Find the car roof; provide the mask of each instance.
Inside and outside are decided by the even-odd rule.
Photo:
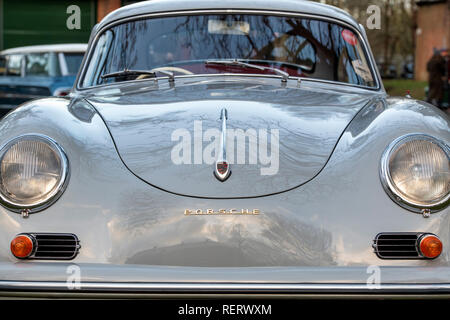
[[[1,55],[12,54],[47,52],[86,52],[87,48],[87,44],[76,43],[74,44],[61,44],[43,45],[39,45],[19,47],[4,50],[0,52]]]
[[[222,1],[200,0],[153,0],[140,2],[122,7],[108,14],[97,26],[97,31],[104,26],[115,21],[134,16],[153,13],[158,13],[176,11],[209,10],[231,9],[244,10],[244,9],[251,10],[280,11],[308,14],[334,18],[345,22],[359,29],[359,26],[355,19],[345,11],[336,7],[306,0],[230,0]]]

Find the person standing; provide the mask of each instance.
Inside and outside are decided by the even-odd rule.
[[[438,107],[440,107],[443,100],[444,86],[445,67],[446,67],[444,58],[437,49],[434,54],[427,64],[427,70],[429,74],[429,92],[428,97],[426,101]]]

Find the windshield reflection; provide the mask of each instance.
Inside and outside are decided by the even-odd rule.
[[[356,34],[342,26],[320,20],[261,15],[232,14],[222,15],[194,15],[147,19],[128,22],[116,26],[103,33],[97,42],[93,56],[83,83],[85,87],[108,83],[147,78],[148,74],[137,74],[122,76],[101,78],[104,74],[118,73],[128,70],[152,70],[169,71],[179,75],[222,73],[250,73],[254,74],[275,73],[270,68],[275,68],[295,77],[306,77],[365,86],[375,86],[374,79],[366,59],[366,54]],[[209,60],[237,60],[269,68],[246,68],[241,65],[222,64],[210,65],[204,63]]]

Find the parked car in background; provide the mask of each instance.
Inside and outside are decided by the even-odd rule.
[[[414,79],[414,63],[412,62],[407,62],[403,64],[403,70],[401,74],[401,77],[404,79],[410,79],[410,80]]]
[[[16,106],[31,99],[47,96],[66,96],[70,91],[87,47],[87,44],[58,44],[54,45],[40,45],[14,48],[5,50],[0,53],[0,118]]]
[[[380,75],[382,79],[394,79],[398,78],[398,75],[396,66],[394,64],[390,64],[386,66],[384,63],[377,63],[377,67],[379,71]]]

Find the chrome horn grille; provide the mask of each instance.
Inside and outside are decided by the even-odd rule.
[[[35,247],[34,252],[30,255],[29,259],[61,260],[70,260],[75,258],[79,251],[80,247],[80,242],[76,235],[67,233],[26,233],[25,235],[30,236],[34,243]]]
[[[379,233],[373,241],[373,245],[374,251],[377,256],[382,259],[422,259],[418,246],[418,242],[419,238],[424,234],[421,233]]]

